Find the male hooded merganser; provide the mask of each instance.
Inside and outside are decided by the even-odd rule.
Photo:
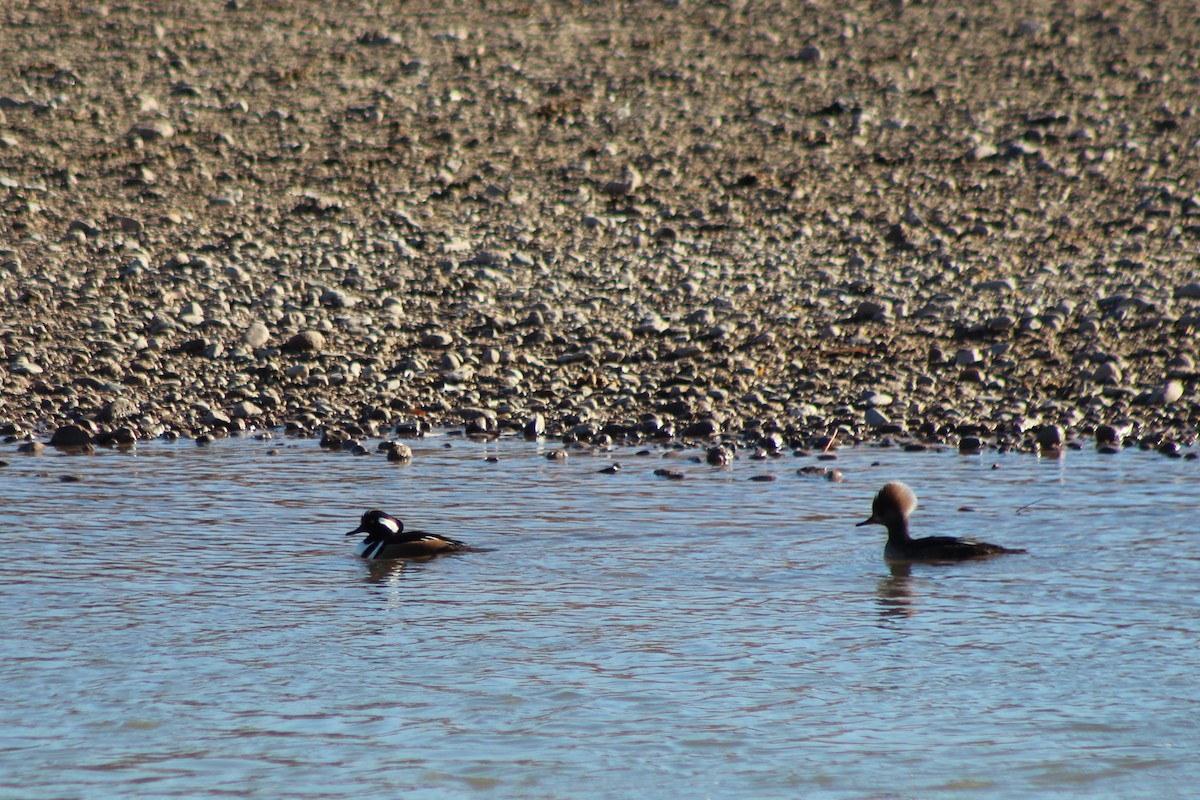
[[[1011,549],[984,542],[948,536],[937,536],[914,539],[910,537],[908,517],[917,505],[916,494],[906,485],[899,482],[892,482],[885,485],[874,498],[871,517],[857,525],[880,524],[888,529],[888,538],[884,550],[884,558],[889,561],[958,561],[1000,554],[1026,553],[1021,549]]]
[[[379,510],[371,510],[363,514],[359,526],[345,535],[349,536],[364,533],[367,537],[356,547],[356,554],[368,560],[427,557],[469,549],[465,543],[420,530],[405,532],[403,523],[395,517]]]

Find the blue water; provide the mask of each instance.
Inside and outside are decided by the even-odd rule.
[[[815,459],[738,460],[730,469],[630,450],[546,460],[547,445],[513,440],[482,444],[443,436],[417,441],[412,465],[324,450],[310,440],[141,443],[134,451],[24,457],[7,447],[0,482],[7,510],[0,578],[0,796],[16,798],[176,797],[833,798],[1187,797],[1200,785],[1200,669],[1200,537],[1193,508],[1200,464],[1131,451],[1113,457],[1072,451],[1060,460],[862,448],[839,453],[843,484],[795,474]],[[858,527],[877,488],[892,478],[908,481],[920,496],[915,532],[978,536],[1031,553],[957,565],[891,570],[882,560],[883,529]],[[354,557],[348,532],[370,506],[391,510],[407,523],[468,541],[482,551],[417,563],[367,564]],[[664,465],[684,471],[681,482],[653,476]],[[615,460],[625,468],[614,476],[596,472]]]

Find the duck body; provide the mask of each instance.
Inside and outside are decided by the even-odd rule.
[[[910,536],[908,517],[917,505],[916,495],[906,484],[893,482],[885,485],[877,494],[872,504],[872,516],[857,525],[880,524],[888,529],[888,537],[884,550],[884,558],[888,561],[950,562],[989,557],[994,555],[1026,553],[1021,549],[1013,549],[972,539],[947,536],[934,536],[914,539]]]
[[[365,534],[365,538],[356,547],[355,553],[364,559],[375,560],[410,558],[423,558],[467,550],[470,546],[460,541],[419,530],[405,531],[403,523],[396,517],[378,510],[372,510],[365,513],[356,529],[348,532],[347,536]]]
[[[1002,554],[1025,553],[1023,549],[1012,549],[989,543],[966,538],[946,536],[936,536],[913,539],[899,540],[890,535],[884,549],[884,558],[889,561],[959,561]]]

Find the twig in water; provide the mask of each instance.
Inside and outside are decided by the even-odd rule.
[[[1020,507],[1014,511],[1015,515],[1019,515],[1021,512],[1044,499],[1046,498],[1038,498],[1025,505]]]

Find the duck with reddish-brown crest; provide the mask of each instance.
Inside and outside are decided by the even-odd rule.
[[[857,525],[879,524],[886,527],[888,535],[884,550],[884,560],[899,562],[949,562],[988,557],[992,555],[1026,553],[1021,549],[1013,549],[972,539],[947,536],[936,536],[913,539],[909,532],[909,516],[917,505],[917,497],[911,488],[901,482],[890,482],[880,489],[873,500],[871,516]]]

